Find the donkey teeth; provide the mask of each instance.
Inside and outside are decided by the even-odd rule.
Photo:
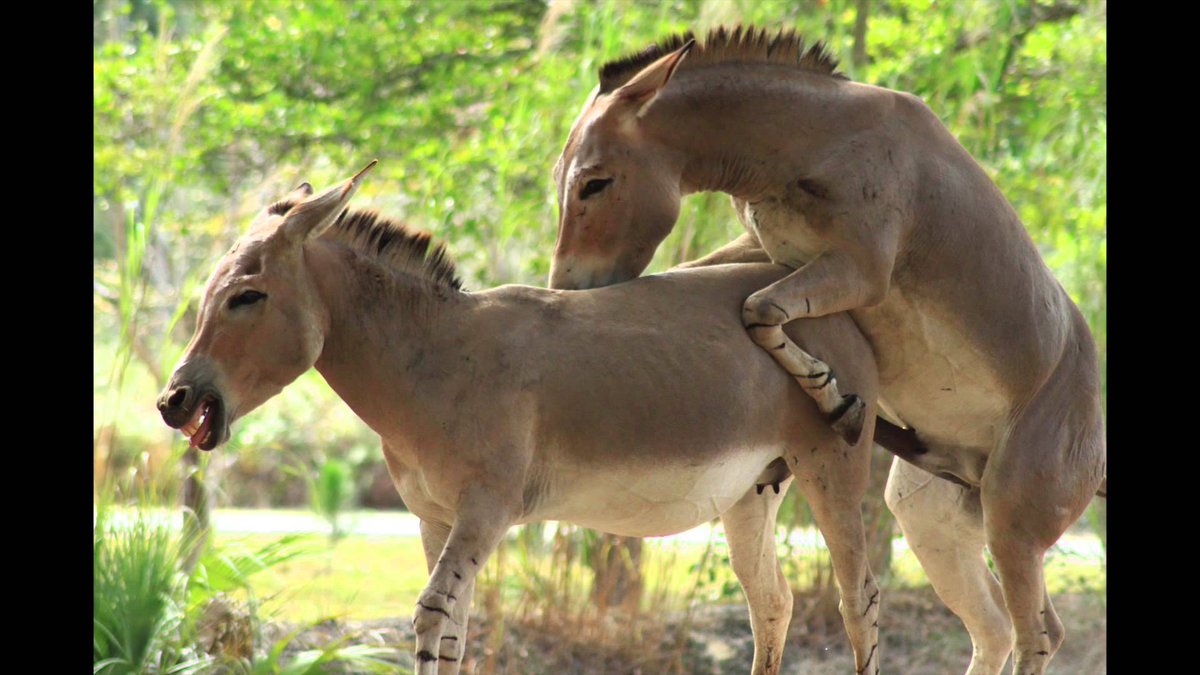
[[[189,444],[193,447],[198,447],[202,444],[207,442],[212,434],[209,416],[212,409],[212,403],[205,403],[200,407],[199,414],[193,419],[194,425],[188,433],[189,437]]]
[[[197,409],[193,416],[180,430],[185,436],[190,438],[196,434],[200,429],[204,420],[207,415],[208,409],[208,405],[200,405]]]

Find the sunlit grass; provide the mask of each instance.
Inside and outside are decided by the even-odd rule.
[[[312,622],[331,617],[360,620],[408,616],[428,577],[419,537],[374,537],[350,534],[332,549],[320,536],[314,536],[313,554],[280,564],[256,576],[252,584],[264,617],[293,622]],[[666,612],[684,609],[690,596],[700,603],[743,602],[740,591],[728,592],[737,585],[735,576],[727,563],[728,548],[719,538],[713,542],[711,557],[712,570],[698,574],[696,566],[704,556],[706,544],[666,540],[646,540],[643,552],[644,594],[643,611]],[[586,603],[590,572],[577,562],[570,571],[552,569],[552,556],[532,555],[522,562],[519,543],[509,540],[500,589],[505,608],[517,608],[530,595],[545,595],[555,591],[545,587],[549,580],[564,581],[572,586],[561,594],[577,603]],[[1073,592],[1106,593],[1106,569],[1102,562],[1066,553],[1052,554],[1047,557],[1046,576],[1051,594]],[[888,588],[928,586],[928,581],[911,550],[896,546]],[[802,580],[815,576],[820,568],[829,564],[825,550],[797,549],[791,556],[793,588],[803,587]],[[218,542],[239,541],[249,546],[265,544],[277,535],[219,535]],[[481,584],[494,583],[498,576],[495,555],[481,572]],[[476,607],[481,606],[481,589],[476,594]]]
[[[260,615],[266,618],[294,622],[313,622],[332,617],[361,620],[408,615],[428,577],[419,537],[367,537],[356,535],[347,536],[334,547],[329,547],[325,538],[315,535],[311,554],[276,566],[254,578],[253,589],[260,602]],[[260,545],[274,539],[278,535],[218,535],[217,540],[220,546],[235,540],[249,546]]]
[[[1047,588],[1051,594],[1083,592],[1105,594],[1107,589],[1106,563],[1093,558],[1061,550],[1056,547],[1047,553],[1044,569]],[[908,587],[912,588],[926,586],[929,582],[916,557],[912,552],[906,548],[896,551],[892,563],[890,585],[894,587]]]

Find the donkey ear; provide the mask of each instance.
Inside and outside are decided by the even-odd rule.
[[[666,86],[679,64],[696,43],[693,38],[678,49],[660,58],[643,69],[625,84],[614,92],[613,96],[619,100],[634,105],[638,116],[642,116],[661,90]]]
[[[309,196],[287,212],[279,231],[290,240],[302,243],[305,239],[318,235],[336,221],[359,186],[361,178],[377,164],[378,160],[374,160],[353,177],[314,196]],[[308,195],[312,194],[312,187],[305,183],[294,190],[293,194],[304,192]]]
[[[312,195],[314,191],[313,187],[307,182],[303,182],[284,198],[282,201],[289,201],[294,203],[298,203],[306,199]]]

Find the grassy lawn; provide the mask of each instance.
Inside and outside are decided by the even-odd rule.
[[[261,604],[260,616],[273,620],[313,622],[332,617],[362,620],[408,615],[427,579],[424,557],[418,537],[375,537],[350,535],[332,547],[326,537],[315,535],[303,542],[307,554],[264,571],[252,577],[255,596]],[[704,543],[647,540],[643,549],[644,605],[660,610],[682,609],[693,599],[702,603],[743,602],[727,560],[727,550],[722,541],[714,541],[711,551]],[[499,597],[508,611],[547,602],[574,608],[586,605],[590,574],[577,559],[564,556],[560,547],[541,555],[530,555],[526,546],[510,537],[504,552],[492,557],[481,574],[476,605],[489,593]],[[1065,553],[1050,554],[1045,570],[1051,594],[1084,591],[1106,593],[1106,570],[1102,562]],[[784,563],[795,588],[802,587],[818,574],[828,574],[825,551],[798,549]],[[896,547],[889,587],[920,587],[928,583],[913,554],[904,547]],[[258,547],[279,538],[275,535],[218,535],[218,545]],[[707,556],[708,565],[697,566]]]
[[[414,537],[378,537],[348,536],[333,547],[325,536],[314,535],[303,544],[307,554],[265,570],[253,577],[254,594],[261,604],[260,616],[274,620],[313,622],[332,617],[362,619],[382,618],[408,613],[429,577],[419,539]],[[256,548],[276,539],[277,535],[249,535],[227,536],[218,535],[217,541],[220,546],[232,545]]]

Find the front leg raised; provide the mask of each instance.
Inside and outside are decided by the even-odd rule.
[[[512,522],[501,500],[477,488],[465,497],[434,566],[429,581],[418,599],[413,621],[416,635],[416,675],[438,675],[440,662],[444,664],[443,672],[456,672],[466,648],[466,624],[476,576],[489,555],[493,552]],[[432,544],[439,538],[433,526],[428,537],[423,522],[422,531],[428,554]]]
[[[870,283],[854,273],[856,267],[847,256],[832,251],[821,256],[784,278],[751,295],[743,305],[743,324],[754,341],[771,355],[812,396],[835,430],[851,445],[856,445],[861,434],[866,406],[863,400],[855,394],[844,395],[839,391],[836,378],[828,365],[800,348],[783,332],[783,325],[795,319],[817,317],[879,302],[887,290],[887,275],[872,274],[875,283]]]

